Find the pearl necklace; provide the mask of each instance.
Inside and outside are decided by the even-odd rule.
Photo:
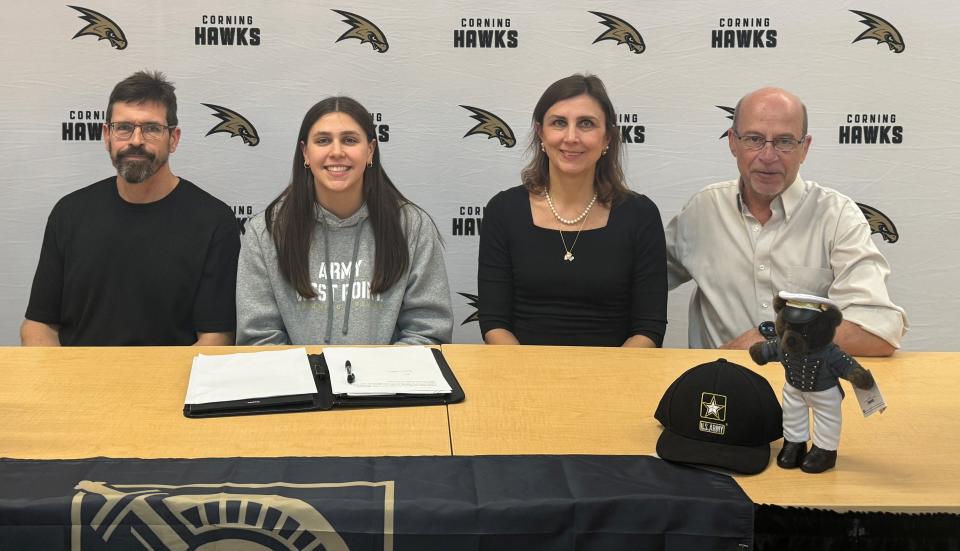
[[[545,195],[550,209],[557,220],[566,225],[574,225],[584,219],[589,213],[597,198],[597,194],[595,193],[583,212],[580,215],[573,219],[566,219],[561,217],[558,213],[553,202],[548,190],[545,190]]]

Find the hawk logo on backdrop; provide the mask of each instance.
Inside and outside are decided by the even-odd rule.
[[[102,140],[103,126],[106,122],[106,110],[70,110],[68,114],[67,120],[62,122],[62,141],[98,141]]]
[[[610,40],[616,42],[617,45],[626,44],[631,52],[635,54],[642,54],[645,50],[645,43],[638,30],[626,21],[618,17],[605,13],[593,11],[588,12],[601,18],[600,23],[608,28],[593,41],[594,44],[604,40]]]
[[[511,148],[517,143],[512,130],[506,122],[496,115],[486,110],[465,105],[459,106],[475,114],[470,117],[480,122],[470,129],[463,137],[465,138],[471,135],[487,135],[488,139],[497,138],[502,146],[507,148]]]
[[[855,38],[851,43],[854,43],[858,41],[871,39],[876,40],[878,44],[886,44],[893,53],[902,53],[905,48],[905,43],[900,33],[892,24],[880,17],[866,12],[854,10],[849,10],[863,18],[860,22],[868,26],[868,28]]]
[[[350,29],[341,35],[335,42],[339,42],[348,39],[356,39],[360,40],[361,44],[370,43],[375,51],[379,53],[384,53],[390,47],[384,34],[377,25],[365,18],[355,14],[345,11],[333,9],[333,11],[347,18],[341,21],[350,25]]]
[[[233,137],[239,136],[249,146],[255,146],[259,144],[260,139],[256,130],[250,121],[238,113],[230,109],[212,104],[201,103],[214,111],[214,116],[223,121],[215,126],[205,135],[208,136],[215,133],[226,133]]]
[[[895,113],[864,113],[848,113],[845,118],[845,124],[839,125],[838,134],[838,144],[902,144],[904,130],[902,125],[897,124],[897,117]]]
[[[711,48],[730,49],[746,49],[751,48],[755,49],[776,48],[778,31],[771,27],[771,19],[767,17],[721,17],[718,22],[718,28],[711,30]]]
[[[478,304],[479,300],[478,295],[468,294],[469,293],[458,292],[458,294],[464,297],[469,301],[468,305],[476,309],[461,323],[461,326],[471,322],[479,322],[478,311]]]
[[[382,546],[378,543],[377,548],[389,551],[393,550],[394,481],[299,484],[285,483],[261,484],[237,484],[231,483],[179,485],[115,484],[83,480],[78,483],[71,505],[72,551],[127,549],[181,550],[206,548],[229,549],[325,549],[329,551],[346,551],[369,541],[367,533],[360,534],[366,541],[351,541],[354,535],[339,526],[370,526],[382,531]],[[331,504],[345,500],[372,505],[359,508],[350,508],[350,519]]]
[[[725,433],[726,426],[725,422],[726,418],[727,397],[723,395],[707,392],[703,392],[701,396],[699,430],[705,432],[712,434],[721,435]]]
[[[730,126],[731,128],[734,117],[735,111],[735,107],[730,107],[717,105],[716,107],[728,113],[726,118],[731,121],[731,125],[721,134],[719,139],[723,139],[727,138]]]
[[[81,36],[94,36],[101,40],[107,39],[111,46],[119,50],[125,49],[128,43],[124,33],[116,23],[108,17],[102,14],[84,7],[74,6],[67,6],[83,14],[79,18],[89,23],[81,29],[71,38],[75,39]]]
[[[899,235],[893,221],[886,215],[877,209],[865,204],[857,203],[858,207],[860,208],[869,224],[872,234],[878,234],[888,243],[894,243],[898,241]]]

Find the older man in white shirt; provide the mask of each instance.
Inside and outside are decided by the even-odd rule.
[[[757,326],[774,318],[772,299],[781,290],[827,296],[839,305],[844,317],[834,342],[851,355],[888,356],[897,348],[909,325],[904,310],[892,302],[885,286],[890,267],[871,239],[869,225],[856,203],[838,192],[800,178],[799,172],[812,140],[807,133],[807,109],[796,96],[779,88],[764,88],[746,95],[737,105],[732,128],[728,132],[729,147],[738,164],[740,179],[710,185],[692,197],[666,229],[670,289],[692,279],[698,284],[689,307],[689,345],[694,348],[746,348],[764,338]]]

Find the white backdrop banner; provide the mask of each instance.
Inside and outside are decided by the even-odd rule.
[[[141,68],[162,70],[177,87],[182,140],[170,167],[232,206],[240,223],[261,210],[287,185],[298,127],[305,111],[322,97],[344,93],[362,102],[375,116],[385,168],[402,191],[432,215],[444,238],[455,313],[455,342],[480,342],[475,306],[477,248],[485,204],[497,191],[519,184],[534,104],[550,82],[580,71],[602,77],[618,112],[630,187],[652,198],[667,223],[692,194],[709,183],[737,178],[736,165],[722,136],[730,123],[732,108],[744,93],[765,85],[785,86],[808,105],[813,145],[800,175],[849,195],[873,215],[876,243],[891,263],[890,296],[907,310],[912,327],[903,344],[907,350],[959,350],[950,319],[960,310],[960,295],[953,286],[960,254],[960,199],[949,187],[960,175],[960,65],[955,60],[958,7],[944,0],[919,3],[812,0],[802,4],[753,1],[622,2],[409,1],[168,1],[150,4],[104,0],[79,0],[74,4],[15,2],[4,9],[0,129],[0,344],[17,344],[48,213],[58,198],[113,173],[100,137],[110,91],[117,82]],[[686,347],[686,316],[691,284],[670,293],[667,346]],[[491,135],[471,131],[488,112],[502,122],[502,131]],[[244,121],[237,133],[215,131],[222,117],[233,112]]]

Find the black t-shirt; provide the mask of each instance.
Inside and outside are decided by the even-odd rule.
[[[231,210],[225,204],[183,178],[170,194],[158,201],[145,204],[126,203],[119,195],[115,176],[64,196],[54,207],[49,217],[26,315],[27,319],[60,326],[59,337],[62,345],[190,345],[196,341],[196,332],[231,332],[235,330],[235,292],[237,259],[239,251],[239,228]]]
[[[573,262],[564,261],[565,251],[559,231],[534,226],[527,190],[521,186],[501,192],[491,199],[484,212],[478,263],[479,318],[482,334],[497,327],[510,330],[522,344],[619,346],[633,334],[645,335],[660,346],[665,332],[667,295],[666,261],[663,226],[657,207],[647,197],[633,193],[612,208],[606,227],[581,232],[565,231],[563,235],[568,249],[576,239]]]

